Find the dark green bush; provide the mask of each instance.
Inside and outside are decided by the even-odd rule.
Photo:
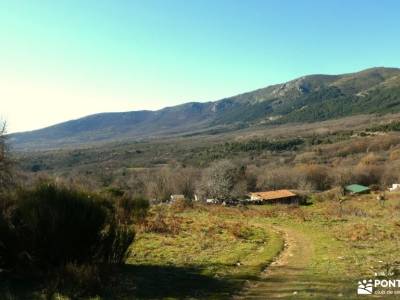
[[[100,261],[110,264],[120,264],[124,262],[129,255],[129,247],[133,241],[134,234],[130,227],[126,225],[118,225],[115,223],[110,225],[104,233],[104,237],[101,245],[97,252],[97,256]]]
[[[101,231],[106,226],[109,213],[106,208],[92,197],[84,193],[62,188],[49,184],[42,184],[31,191],[25,191],[21,193],[14,219],[20,239],[24,241],[24,246],[35,262],[40,266],[49,265],[53,266],[65,264],[67,262],[76,262],[80,263],[92,261],[97,250],[101,243]]]
[[[4,269],[8,269],[13,267],[17,265],[19,255],[19,251],[20,247],[16,232],[14,227],[11,221],[11,216],[15,208],[15,203],[10,195],[1,194],[0,197],[0,268]]]
[[[18,193],[15,203],[15,208],[9,219],[5,218],[4,210],[0,217],[0,263],[14,268],[19,264],[24,263],[36,270],[50,270],[61,267],[69,263],[84,264],[122,263],[126,256],[128,249],[134,238],[134,232],[130,227],[119,225],[112,203],[103,199],[98,196],[52,184],[41,183],[32,190],[24,190]],[[20,260],[25,257],[24,261]]]
[[[97,293],[101,289],[102,285],[102,279],[100,275],[100,271],[98,266],[91,264],[84,264],[68,263],[60,269],[55,278],[56,282],[55,287],[55,291],[50,291],[54,293],[57,289],[57,286],[62,286],[63,291],[71,296],[72,299],[76,299],[83,295],[93,295]]]
[[[131,198],[126,196],[117,200],[117,204],[118,214],[120,222],[126,224],[139,223],[143,222],[147,215],[150,207],[149,201],[143,197],[139,197]]]

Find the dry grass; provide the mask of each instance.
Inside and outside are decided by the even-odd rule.
[[[344,241],[350,241],[354,242],[361,241],[368,241],[373,242],[397,239],[396,232],[383,226],[376,224],[357,223],[355,224],[348,225],[340,229],[336,234],[337,239]]]
[[[161,206],[160,206],[153,209],[147,219],[138,226],[139,231],[149,233],[169,234],[174,235],[179,234],[180,230],[181,230],[182,224],[183,219],[171,212],[165,209]]]

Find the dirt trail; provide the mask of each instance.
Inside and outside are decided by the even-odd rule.
[[[304,234],[293,229],[280,227],[274,229],[283,235],[285,242],[285,248],[273,263],[270,264],[263,272],[258,280],[248,282],[242,292],[233,298],[237,300],[242,299],[337,299],[341,299],[343,296],[337,293],[337,289],[333,287],[331,282],[322,280],[315,280],[314,276],[311,277],[306,274],[313,274],[311,261],[314,249],[311,240]]]

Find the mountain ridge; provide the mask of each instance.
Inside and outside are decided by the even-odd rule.
[[[312,122],[347,116],[352,114],[373,113],[387,113],[400,111],[400,69],[394,68],[376,67],[353,73],[334,75],[315,74],[300,77],[284,83],[272,85],[252,91],[214,101],[204,102],[189,102],[175,106],[166,107],[156,111],[146,110],[123,112],[99,113],[57,124],[38,130],[13,134],[9,136],[12,146],[17,149],[44,149],[57,148],[69,145],[77,145],[101,142],[154,138],[169,135],[183,134],[216,128],[224,128],[228,130],[262,124],[270,124],[274,125],[295,122]]]

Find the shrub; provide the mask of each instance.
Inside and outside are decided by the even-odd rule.
[[[400,149],[396,149],[392,151],[391,150],[389,157],[389,159],[393,161],[395,160],[399,160],[400,158]]]
[[[397,183],[399,179],[399,173],[400,165],[398,161],[395,162],[393,161],[385,165],[384,171],[381,178],[381,185],[384,186],[391,186],[393,183]]]
[[[353,167],[345,166],[347,167],[338,167],[334,169],[333,175],[334,185],[342,187],[355,182],[358,180],[355,177]]]
[[[299,175],[293,168],[285,167],[270,169],[266,169],[263,173],[258,176],[257,183],[257,189],[261,190],[276,189],[297,188],[299,183]]]
[[[186,209],[193,208],[193,203],[191,200],[184,198],[186,199],[178,199],[171,204],[171,210],[177,213],[185,211]]]
[[[375,165],[382,161],[382,158],[373,153],[370,153],[366,155],[360,160],[360,164],[367,165]]]
[[[106,225],[108,217],[108,209],[98,202],[89,195],[48,184],[41,184],[33,190],[25,191],[21,193],[18,205],[14,219],[20,237],[23,241],[27,251],[39,265],[60,265],[69,262],[87,262],[93,260],[96,251],[101,242],[101,231]]]
[[[55,287],[62,286],[64,290],[74,298],[77,298],[81,296],[86,295],[94,294],[101,289],[101,280],[99,267],[97,265],[85,264],[81,265],[74,263],[67,263],[61,270],[58,274],[57,278],[55,278],[56,282],[54,284]]]
[[[354,178],[359,184],[368,185],[376,184],[380,183],[382,176],[384,171],[382,166],[358,164],[354,169]]]
[[[225,227],[227,230],[235,239],[239,239],[246,240],[250,239],[253,234],[252,228],[245,226],[243,223],[235,222],[234,223],[226,224]]]
[[[130,254],[129,247],[132,243],[134,238],[134,233],[130,227],[125,225],[118,225],[113,222],[105,228],[102,233],[102,239],[100,247],[99,247],[95,256],[100,262],[111,264],[120,264],[124,263],[126,259]]]
[[[19,254],[19,244],[16,233],[10,218],[15,207],[15,202],[4,195],[0,195],[0,268],[7,269],[16,266]]]
[[[317,193],[312,196],[312,200],[317,201],[315,202],[330,201],[339,201],[344,194],[343,188],[340,187],[336,187],[329,190],[323,192]]]
[[[150,205],[148,200],[143,197],[138,197],[132,198],[125,196],[117,200],[117,208],[119,221],[124,224],[141,223],[144,221],[148,213]]]
[[[17,258],[5,255],[9,250],[1,252],[0,261],[14,268],[19,264],[28,264],[35,270],[43,271],[56,269],[69,263],[83,264],[110,263],[122,263],[135,234],[130,228],[119,225],[116,219],[114,209],[111,203],[97,196],[51,184],[42,183],[32,189],[19,192],[15,204],[15,208],[9,220],[9,227],[3,231],[7,234],[1,237],[3,249],[13,249]],[[1,221],[4,227],[4,213]]]
[[[182,219],[174,215],[169,217],[163,207],[157,207],[154,211],[151,217],[147,218],[145,222],[143,223],[142,228],[145,232],[151,232],[161,234],[172,234],[174,235],[180,233],[181,227]]]
[[[356,242],[365,241],[381,241],[389,239],[395,239],[397,235],[395,232],[385,227],[374,224],[356,223],[358,224],[353,224],[345,226],[336,232],[336,238],[340,240]]]
[[[329,168],[321,165],[309,164],[311,165],[302,165],[298,167],[299,174],[303,179],[305,184],[310,187],[317,190],[324,190],[330,187],[332,180],[330,176]]]

